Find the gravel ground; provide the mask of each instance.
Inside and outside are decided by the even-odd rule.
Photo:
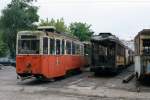
[[[133,72],[133,66],[129,67],[126,69],[121,70],[117,75],[110,75],[110,73],[104,74],[98,75],[100,76],[96,76],[91,72],[87,71],[77,75],[71,76],[66,78],[58,79],[54,81],[41,81],[34,79],[28,79],[24,81],[21,81],[16,79],[16,75],[15,68],[10,66],[1,66],[0,73],[0,100],[26,100],[30,99],[35,100],[130,100],[150,100],[150,96],[149,91],[150,93],[150,87],[149,82],[145,84],[145,82],[143,83],[139,83],[140,93],[137,90],[135,78],[128,83],[124,84],[122,83],[122,79]]]

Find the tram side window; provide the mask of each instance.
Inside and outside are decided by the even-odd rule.
[[[62,54],[64,54],[65,42],[63,38],[62,43]]]
[[[80,46],[80,50],[81,48],[80,53],[82,56],[84,53],[84,48],[81,44]]]
[[[118,47],[117,51],[119,56],[124,56],[124,48],[122,46],[118,45]]]
[[[43,54],[48,54],[48,39],[49,38],[45,37],[43,39]]]
[[[122,50],[120,45],[118,45],[117,52],[118,55],[121,56],[122,56]]]
[[[56,54],[60,54],[60,40],[57,39],[56,42]]]
[[[72,42],[72,54],[75,54],[75,50],[76,52],[75,48],[75,44],[76,43]]]
[[[55,40],[54,39],[50,39],[50,54],[55,54]]]
[[[150,39],[143,39],[143,53],[146,54],[150,54]]]
[[[71,42],[67,41],[66,44],[66,52],[67,54],[71,54]]]
[[[76,46],[76,54],[80,54],[80,47],[77,43]]]
[[[39,40],[18,40],[18,53],[21,54],[39,54]]]

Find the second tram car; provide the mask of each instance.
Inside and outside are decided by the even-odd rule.
[[[140,31],[137,36],[136,36],[134,40],[135,42],[135,73],[138,80],[139,78],[139,80],[145,77],[146,76],[148,76],[149,78],[150,74],[150,29],[145,29],[141,31]]]
[[[64,33],[62,33],[56,32],[54,27],[48,26],[38,27],[38,31],[22,31],[17,34],[17,38],[16,55],[17,53],[16,60],[16,71],[18,75],[22,78],[29,77],[53,78],[61,76],[64,76],[67,72],[67,71],[75,69],[79,70],[85,65],[84,52],[84,47],[83,43],[79,41],[76,37],[70,36]]]
[[[109,71],[114,72],[116,73],[119,68],[122,68],[132,63],[133,61],[133,55],[130,54],[133,53],[131,49],[127,48],[118,38],[110,33],[100,33],[99,35],[93,36],[91,40],[92,46],[92,64],[91,71],[95,72],[95,74],[97,74],[101,71]]]

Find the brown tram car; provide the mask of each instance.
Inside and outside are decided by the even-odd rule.
[[[92,61],[91,65],[92,63],[91,71],[92,71],[96,74],[97,74],[101,71],[109,71],[114,72],[116,73],[118,69],[122,68],[133,63],[133,51],[125,46],[118,38],[110,33],[100,33],[99,35],[93,36],[91,40],[92,48],[92,55],[91,59]]]

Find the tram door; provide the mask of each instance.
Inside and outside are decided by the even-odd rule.
[[[63,63],[62,65],[63,61],[62,63],[63,56],[60,54],[62,54],[62,50],[61,46],[62,48],[61,44],[62,46],[62,41],[60,39],[56,39],[56,65],[57,71],[59,74],[60,75],[64,74]]]
[[[47,70],[49,62],[48,64],[49,60],[48,55],[48,37],[43,37],[43,56],[42,60],[43,64],[42,62],[43,67],[42,68],[43,72],[48,75],[49,71],[50,70]]]

